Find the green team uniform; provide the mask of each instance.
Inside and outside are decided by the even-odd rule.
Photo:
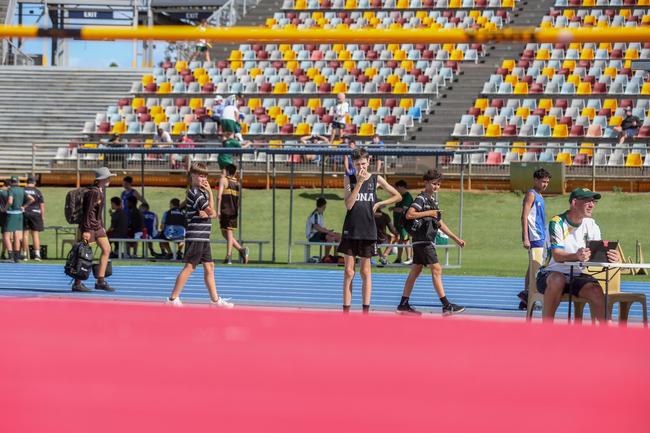
[[[404,227],[403,223],[403,219],[407,211],[413,202],[414,200],[411,194],[407,191],[402,197],[402,200],[395,205],[396,208],[401,208],[404,212],[400,213],[393,212],[393,221],[396,228],[400,236],[400,240],[404,240],[408,237],[408,233]]]
[[[12,205],[8,207],[6,221],[4,227],[4,232],[14,232],[23,230],[23,212],[22,208],[25,198],[24,189],[21,187],[12,186],[7,193],[9,197],[13,197],[13,201]]]
[[[218,158],[218,162],[220,169],[224,169],[228,165],[233,163],[233,155],[229,154],[221,153]],[[241,144],[233,138],[230,138],[223,142],[223,148],[241,148]]]

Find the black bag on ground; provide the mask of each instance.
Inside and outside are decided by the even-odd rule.
[[[91,272],[92,266],[93,252],[91,247],[85,242],[76,242],[68,255],[64,270],[65,274],[72,278],[80,280],[87,280]]]
[[[112,262],[109,260],[106,268],[104,277],[107,278],[111,276],[112,274]],[[92,273],[96,280],[98,277],[99,263],[97,263],[92,265]]]

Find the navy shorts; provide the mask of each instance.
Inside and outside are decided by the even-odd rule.
[[[584,274],[578,274],[573,276],[572,280],[569,285],[569,275],[563,273],[566,283],[563,293],[570,293],[574,296],[578,296],[581,289],[586,285],[590,283],[599,284],[597,279],[590,275]],[[552,272],[544,272],[540,271],[537,276],[536,283],[538,292],[544,294],[547,286],[547,277]]]

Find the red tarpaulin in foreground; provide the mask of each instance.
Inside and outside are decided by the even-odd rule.
[[[274,310],[220,310],[198,307],[173,308],[160,305],[86,301],[36,300],[1,300],[0,309],[0,433],[85,432],[303,432],[420,431],[467,432],[649,432],[648,395],[650,388],[650,338],[649,330],[533,324],[451,318],[411,318],[377,314],[366,317],[328,312],[285,312]]]

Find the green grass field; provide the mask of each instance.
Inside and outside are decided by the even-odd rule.
[[[520,218],[522,195],[514,193],[472,192],[464,194],[463,235],[467,244],[462,253],[462,269],[447,269],[447,274],[510,276],[523,276],[528,258],[520,242]],[[650,231],[648,225],[649,204],[650,194],[638,194],[610,192],[603,194],[603,199],[598,203],[594,215],[601,228],[604,238],[621,242],[626,255],[634,258],[636,240],[640,241],[650,254]],[[260,190],[243,190],[243,239],[272,240],[272,191]],[[286,263],[288,254],[289,190],[277,190],[276,203],[276,261]],[[305,220],[315,205],[315,200],[320,194],[320,189],[295,189],[292,230],[293,242],[305,239]],[[46,226],[67,226],[63,213],[64,196],[69,189],[48,187],[42,188],[46,201]],[[326,190],[325,195],[328,200],[328,207],[325,214],[327,227],[340,231],[345,213],[342,190]],[[174,197],[183,199],[185,190],[178,188],[164,188],[152,187],[146,189],[146,198],[159,216],[167,209],[169,200]],[[455,191],[442,191],[439,197],[444,220],[452,230],[458,232],[459,193]],[[546,198],[547,218],[563,211],[568,207],[568,196],[555,196]],[[45,242],[53,251],[54,231],[46,231],[43,236]],[[292,253],[294,262],[302,260],[303,250],[301,246],[295,246]],[[225,247],[215,246],[215,258],[221,258],[225,253]],[[107,198],[119,195],[122,188],[109,188]],[[271,245],[264,249],[264,260],[271,260]],[[217,224],[213,225],[213,239],[221,238]],[[403,268],[385,268],[384,272],[404,272]],[[257,251],[252,248],[251,257],[257,258]],[[636,276],[630,278],[650,280],[648,277]],[[414,196],[419,190],[411,189]]]

